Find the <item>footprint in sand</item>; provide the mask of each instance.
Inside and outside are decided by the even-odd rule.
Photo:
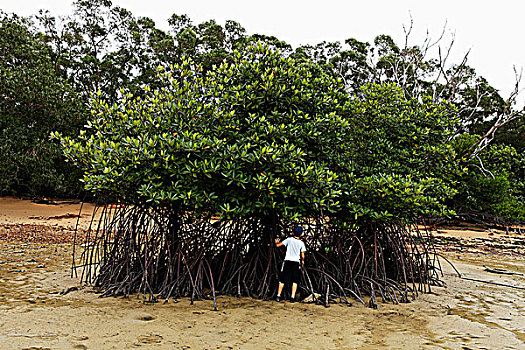
[[[129,315],[130,318],[141,321],[151,321],[155,319],[155,316],[152,315],[148,313],[142,312],[131,312]]]
[[[80,341],[88,340],[89,338],[90,337],[83,335],[79,335],[81,336],[73,336],[71,337],[73,340]]]
[[[160,335],[156,334],[150,334],[148,335],[142,335],[137,338],[137,343],[140,344],[152,344],[161,343],[163,339],[164,338]]]
[[[86,345],[82,344],[77,344],[73,346],[73,349],[84,350],[88,349],[88,347]]]
[[[150,315],[144,315],[139,317],[136,319],[143,321],[151,321],[155,319],[156,318]]]

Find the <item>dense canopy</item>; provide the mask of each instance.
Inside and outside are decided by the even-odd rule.
[[[198,210],[228,217],[273,214],[291,219],[334,214],[344,221],[363,216],[373,220],[405,219],[413,222],[425,214],[443,214],[443,198],[449,198],[455,193],[451,187],[456,170],[454,149],[447,141],[457,124],[452,106],[406,97],[396,85],[366,85],[359,96],[348,96],[341,82],[326,75],[315,77],[308,69],[260,44],[235,53],[232,63],[225,63],[203,76],[201,67],[188,59],[168,69],[159,68],[160,87],[152,90],[147,86],[144,97],[126,96],[111,106],[101,98],[94,99],[91,105],[93,118],[77,138],[63,138],[62,143],[68,157],[84,169],[84,183],[87,189],[127,203],[139,201],[176,206],[184,210]]]

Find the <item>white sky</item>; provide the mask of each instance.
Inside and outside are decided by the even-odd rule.
[[[525,3],[521,0],[480,1],[476,0],[359,0],[325,0],[321,1],[301,0],[267,0],[263,1],[235,0],[113,0],[113,3],[128,9],[136,16],[148,16],[155,20],[157,27],[168,29],[167,19],[174,13],[188,15],[195,24],[214,18],[221,25],[227,18],[239,22],[250,34],[257,33],[276,36],[295,47],[301,44],[315,44],[322,41],[343,41],[347,38],[353,37],[361,41],[372,41],[375,36],[381,34],[390,34],[400,46],[404,42],[402,24],[409,25],[411,13],[414,21],[412,44],[420,44],[428,29],[432,37],[438,37],[446,22],[448,30],[448,40],[454,31],[456,39],[453,52],[454,61],[459,61],[470,48],[469,64],[492,85],[501,91],[503,98],[507,97],[514,85],[513,65],[519,70],[525,66],[525,53],[523,17]],[[50,10],[52,14],[68,14],[72,12],[71,0],[0,0],[0,9],[22,15],[35,14],[41,7]],[[525,76],[520,86],[525,86]]]

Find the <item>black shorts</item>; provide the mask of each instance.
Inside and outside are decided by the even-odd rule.
[[[295,283],[299,284],[301,278],[300,269],[300,263],[298,262],[285,260],[282,267],[281,271],[279,275],[279,281],[286,284]]]

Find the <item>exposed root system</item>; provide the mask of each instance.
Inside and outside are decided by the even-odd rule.
[[[189,296],[192,301],[204,298],[214,298],[219,293],[268,299],[275,295],[277,278],[285,253],[274,245],[274,238],[285,236],[295,223],[287,222],[279,218],[266,216],[223,220],[206,216],[198,217],[172,209],[143,206],[105,206],[96,208],[102,212],[99,225],[90,229],[83,247],[81,281],[92,284],[101,291],[103,296],[129,295],[136,293],[149,302]],[[299,291],[303,296],[312,295],[317,302],[326,305],[333,302],[351,304],[351,299],[377,307],[377,297],[386,302],[407,302],[419,292],[430,291],[430,286],[439,282],[439,265],[430,243],[429,233],[409,228],[401,224],[362,224],[354,229],[343,228],[328,218],[320,218],[301,223],[306,232],[307,256]]]

